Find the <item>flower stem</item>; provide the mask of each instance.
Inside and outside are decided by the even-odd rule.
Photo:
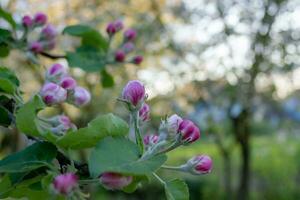
[[[162,165],[161,167],[162,169],[173,170],[178,171],[182,171],[181,168],[181,166],[172,166]]]
[[[142,138],[140,131],[139,124],[139,115],[138,111],[132,111],[131,114],[132,114],[134,127],[135,132],[135,136],[136,144],[137,144],[141,155],[143,155],[144,151],[144,146]]]
[[[153,172],[154,173],[152,173],[155,178],[162,184],[165,185],[166,184],[165,181],[160,178],[157,174]]]

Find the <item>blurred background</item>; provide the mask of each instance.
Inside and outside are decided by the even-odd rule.
[[[144,55],[144,62],[138,67],[130,64],[114,66],[109,66],[108,71],[115,77],[115,87],[106,89],[101,87],[98,73],[86,73],[77,68],[72,68],[71,72],[80,82],[91,90],[93,98],[92,103],[81,110],[67,105],[62,106],[64,111],[80,127],[84,125],[98,114],[113,112],[128,120],[126,108],[116,101],[124,84],[131,79],[139,79],[145,83],[149,97],[149,103],[151,107],[151,121],[143,126],[144,133],[156,133],[162,116],[176,113],[191,119],[201,128],[201,139],[192,145],[180,148],[169,154],[168,164],[173,165],[180,164],[196,154],[209,154],[213,159],[215,165],[211,174],[202,176],[195,176],[161,170],[159,173],[164,175],[165,179],[180,177],[184,178],[189,186],[191,199],[252,199],[281,200],[300,199],[300,135],[299,131],[300,113],[300,98],[299,94],[300,84],[300,0],[117,0],[0,0],[1,6],[13,13],[15,18],[20,20],[24,14],[32,14],[38,11],[46,12],[50,20],[61,32],[66,25],[82,23],[93,26],[105,34],[106,23],[121,18],[127,27],[133,27],[139,31],[136,46],[138,52]],[[49,67],[55,61],[41,57],[42,66],[32,65],[21,52],[15,51],[6,59],[0,60],[0,64],[14,69],[21,80],[25,100],[38,91],[42,84],[45,67]],[[92,192],[91,199],[164,199],[164,191],[160,184],[153,181],[130,195],[118,192],[108,192],[99,186],[86,189]],[[16,133],[11,134],[5,129],[1,129],[0,140],[0,158],[24,147],[23,136]],[[61,35],[55,53],[59,54],[74,48],[78,41],[68,36]],[[84,162],[89,150],[73,156]],[[67,66],[67,62],[63,59],[57,61]]]

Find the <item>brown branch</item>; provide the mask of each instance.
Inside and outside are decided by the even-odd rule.
[[[66,58],[66,55],[56,55],[50,54],[46,52],[42,52],[39,54],[45,57],[52,58],[50,59],[55,59]]]

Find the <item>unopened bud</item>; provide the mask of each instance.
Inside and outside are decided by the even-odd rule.
[[[75,88],[77,85],[76,80],[71,77],[67,76],[65,77],[63,77],[60,82],[60,86],[67,90],[71,90],[75,89]]]
[[[67,75],[67,71],[66,70],[61,64],[57,63],[54,64],[47,70],[46,75],[46,79],[50,81],[56,82],[60,82],[64,76],[65,77]]]
[[[144,101],[145,99],[145,88],[142,82],[141,82],[137,80],[131,80],[133,81],[129,81],[125,87],[123,89],[122,94],[122,98],[126,100],[134,106],[136,107],[140,107]]]
[[[148,104],[144,103],[142,107],[140,108],[139,113],[139,117],[143,122],[144,120],[144,122],[149,120],[150,118],[150,106]]]
[[[120,62],[124,62],[126,56],[124,51],[122,50],[117,50],[115,53],[115,61]]]
[[[143,56],[139,55],[138,55],[134,57],[132,61],[134,64],[139,65],[143,60]]]
[[[42,42],[35,41],[29,44],[29,50],[32,51],[32,52],[37,54],[38,53],[42,52],[43,51],[43,47],[41,43]]]
[[[54,26],[50,24],[47,25],[47,26],[42,29],[41,34],[41,38],[46,40],[50,40],[54,39],[57,34],[56,30]]]
[[[113,190],[119,190],[127,186],[131,183],[133,179],[132,176],[127,176],[117,173],[110,172],[106,172],[106,173],[101,174],[100,178],[100,182],[106,189]]]
[[[158,136],[153,134],[148,134],[150,135],[145,135],[143,140],[145,145],[152,145],[157,143],[159,138]]]
[[[133,29],[127,29],[124,33],[124,37],[126,41],[131,41],[135,39],[137,35],[137,32]]]
[[[35,14],[34,19],[34,23],[39,26],[45,25],[47,21],[47,17],[44,13],[40,12],[39,12]]]
[[[91,96],[89,91],[82,87],[76,86],[78,87],[75,87],[71,96],[69,99],[69,103],[70,102],[75,105],[79,107],[82,106],[83,106],[89,103],[91,99]]]
[[[211,172],[212,166],[212,161],[210,157],[206,155],[197,155],[199,156],[195,156],[188,161],[184,166],[184,168],[185,168],[193,174],[206,174]]]
[[[49,83],[44,84],[40,92],[40,94],[42,98],[47,105],[51,105],[61,103],[66,100],[67,95],[67,91],[65,89],[58,85],[54,83],[49,82]]]
[[[56,176],[53,182],[53,185],[56,191],[61,194],[66,195],[68,194],[77,187],[78,179],[78,177],[73,173],[65,173],[67,174],[63,174]]]
[[[29,28],[33,25],[33,21],[31,17],[27,15],[25,15],[24,17],[23,15],[22,21],[22,25],[27,28]]]
[[[195,141],[200,138],[200,133],[199,129],[192,121],[185,119],[179,124],[178,132],[179,130],[179,134],[181,134],[181,138],[183,142],[187,143],[191,143]]]

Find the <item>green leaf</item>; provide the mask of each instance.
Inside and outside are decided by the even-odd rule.
[[[66,57],[70,67],[78,67],[84,70],[85,71],[92,72],[99,71],[104,68],[106,63],[105,61],[105,57],[102,53],[95,51],[78,51],[76,52],[67,52]]]
[[[8,46],[9,45],[3,44],[5,43],[0,43],[0,57],[7,57],[9,54],[10,50]]]
[[[37,124],[37,117],[36,119],[37,112],[45,107],[45,105],[40,96],[36,95],[28,102],[23,105],[18,111],[16,117],[17,128],[22,132],[28,135],[37,136],[39,136],[40,135]]]
[[[13,18],[11,14],[3,9],[4,8],[0,7],[0,18],[2,18],[8,22],[12,27],[13,28],[15,29],[16,27],[16,23]]]
[[[58,145],[64,148],[77,149],[87,148],[94,147],[97,143],[97,142],[105,137],[110,136],[123,136],[128,134],[129,128],[127,123],[122,119],[112,114],[107,114],[105,115],[99,116],[90,122],[87,127],[74,131],[69,132],[57,140],[57,145]]]
[[[96,30],[88,26],[84,25],[73,25],[65,28],[63,31],[64,34],[68,34],[74,36],[81,37],[82,39],[82,45],[85,45],[95,47],[95,48],[103,50],[105,52],[107,51],[108,47],[108,41]]]
[[[46,142],[38,142],[21,151],[14,154],[12,154],[6,157],[0,161],[0,172],[5,172],[9,173],[22,172],[30,171],[47,165],[56,157],[57,151],[56,147],[50,143]]]
[[[2,107],[1,105],[0,108],[0,125],[3,126],[8,127],[11,123],[11,116],[10,118],[9,113],[7,109]]]
[[[104,68],[101,72],[101,82],[103,87],[106,88],[113,87],[114,85],[114,79],[112,75],[108,73]]]
[[[17,88],[19,85],[20,84],[18,79],[14,73],[15,72],[13,72],[5,67],[1,66],[0,69],[0,91],[10,94],[14,94],[16,92]],[[0,52],[1,50],[1,44],[0,46]]]
[[[165,183],[165,191],[167,199],[168,200],[188,200],[189,198],[189,192],[188,188],[186,184],[183,180],[178,179],[174,179],[174,180],[169,181]]]
[[[166,155],[155,156],[146,160],[140,159],[139,155],[139,151],[137,145],[125,138],[121,137],[113,138],[109,137],[100,141],[91,153],[88,161],[90,174],[94,177],[97,177],[104,172],[115,172],[133,175],[144,175],[153,172],[159,168],[167,159]]]
[[[134,176],[132,181],[129,185],[122,189],[122,191],[123,191],[127,193],[132,193],[138,188],[142,181],[143,182],[148,182],[149,180],[148,176],[144,176],[146,175],[142,176]]]
[[[3,66],[1,66],[0,69],[0,78],[4,78],[9,80],[16,86],[20,86],[20,83],[14,72]]]

